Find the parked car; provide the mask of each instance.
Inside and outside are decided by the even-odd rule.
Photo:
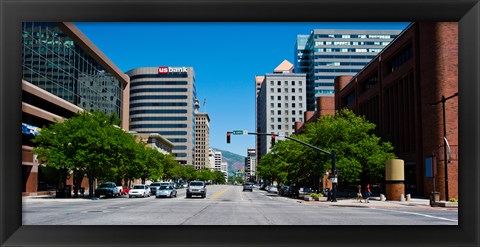
[[[288,190],[288,196],[292,198],[298,198],[299,196],[299,188],[295,186],[290,186]]]
[[[260,186],[260,190],[265,190],[266,192],[268,185],[266,184],[261,184]]]
[[[156,198],[163,197],[171,197],[169,198],[175,197],[177,196],[177,192],[174,186],[168,185],[161,185],[156,191]]]
[[[132,189],[130,187],[126,187],[122,189],[121,194],[122,195],[128,195],[128,192]]]
[[[138,184],[140,185],[134,185],[130,191],[128,192],[129,198],[136,197],[150,197],[150,191],[149,187],[143,184]]]
[[[153,182],[149,185],[150,189],[150,193],[151,195],[155,195],[157,190],[161,185],[161,183],[159,182]]]
[[[249,182],[245,182],[243,185],[243,191],[249,190],[249,191],[253,192],[253,183]]]
[[[269,186],[267,191],[270,193],[278,193],[278,189],[277,186],[272,185],[270,186]]]
[[[278,193],[279,195],[288,197],[289,195],[289,188],[292,187],[287,185],[283,185],[278,189]]]
[[[201,181],[191,181],[188,186],[186,192],[186,197],[189,198],[193,196],[194,195],[199,195],[203,197],[201,198],[205,198],[206,196],[207,191],[206,187],[205,182]]]
[[[95,191],[95,196],[98,197],[102,196],[109,197],[119,196],[121,192],[122,191],[119,191],[115,183],[113,182],[104,182],[97,186],[97,188]]]

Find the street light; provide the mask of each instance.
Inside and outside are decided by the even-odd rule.
[[[451,96],[447,97],[446,99],[444,95],[442,95],[442,100],[432,103],[431,102],[431,106],[435,106],[439,104],[440,103],[442,103],[443,118],[443,122],[444,146],[444,158],[445,168],[444,166],[445,172],[445,191],[446,201],[450,200],[449,199],[448,186],[448,170],[447,151],[447,145],[448,145],[446,137],[446,121],[445,106],[445,102],[450,99],[454,97],[458,96],[458,92],[457,92]]]

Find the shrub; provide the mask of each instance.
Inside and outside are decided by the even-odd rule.
[[[449,202],[457,202],[459,201],[455,198],[451,198],[450,197]]]

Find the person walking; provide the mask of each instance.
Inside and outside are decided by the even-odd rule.
[[[357,202],[361,202],[360,203],[362,202],[363,195],[362,197],[361,185],[358,185],[357,188]]]
[[[370,185],[368,184],[366,185],[365,194],[365,202],[368,203],[369,203],[369,199],[371,196]]]

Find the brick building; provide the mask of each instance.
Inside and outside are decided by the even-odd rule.
[[[441,199],[445,201],[445,171],[442,104],[431,106],[435,102],[441,100],[442,96],[449,97],[458,92],[458,22],[417,22],[410,25],[388,46],[371,61],[364,69],[354,76],[340,76],[335,79],[335,110],[347,107],[377,125],[379,135],[394,144],[396,156],[405,161],[405,193],[415,195],[429,196],[430,192],[435,190],[441,193]],[[458,198],[458,97],[454,97],[445,102],[446,136],[450,149],[448,168],[448,190],[449,198]],[[304,120],[311,121],[324,114],[307,112]],[[296,130],[301,131],[304,123],[296,123]],[[317,100],[317,105],[320,101],[326,106],[329,99]]]

